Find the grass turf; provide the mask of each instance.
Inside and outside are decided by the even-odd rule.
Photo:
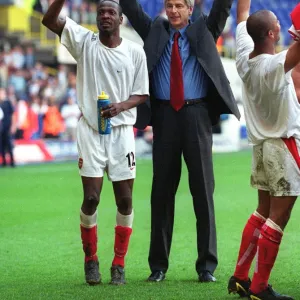
[[[79,230],[79,210],[82,198],[82,190],[76,162],[44,165],[24,166],[13,169],[0,169],[0,299],[161,299],[235,299],[239,297],[227,294],[227,282],[233,271],[239,245],[241,232],[248,217],[256,207],[256,191],[249,187],[249,177],[251,156],[249,152],[231,154],[214,154],[214,163],[216,183],[215,200],[218,242],[219,265],[215,273],[218,281],[213,284],[201,284],[197,282],[197,275],[195,271],[196,249],[195,219],[187,181],[187,172],[184,167],[176,200],[176,210],[174,231],[169,270],[165,282],[156,284],[144,282],[149,274],[147,261],[149,241],[150,219],[150,195],[152,170],[151,161],[139,160],[137,176],[134,189],[134,205],[135,211],[134,230],[126,261],[127,265],[126,273],[127,285],[118,287],[108,285],[109,279],[109,270],[113,256],[114,227],[116,210],[111,184],[105,180],[98,216],[99,258],[104,284],[92,287],[88,286],[84,283],[83,260]],[[291,295],[298,299],[300,295],[298,285],[299,251],[297,246],[300,240],[297,219],[300,215],[299,208],[297,204],[285,233],[277,261],[271,278],[274,288]]]

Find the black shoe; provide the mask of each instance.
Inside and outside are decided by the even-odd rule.
[[[84,264],[85,278],[86,282],[90,285],[96,285],[101,283],[101,275],[99,272],[99,262],[94,260],[90,260]]]
[[[249,292],[249,289],[251,284],[251,280],[249,279],[246,281],[240,280],[237,278],[233,276],[229,279],[228,286],[228,291],[229,295],[231,293],[236,294],[236,293],[240,295],[240,297],[247,297]]]
[[[117,285],[121,285],[126,284],[125,277],[125,272],[124,268],[118,265],[114,266],[112,266],[110,270],[111,272],[111,279],[110,284]]]
[[[293,300],[295,299],[291,297],[286,295],[282,295],[273,290],[271,285],[269,285],[265,290],[257,294],[252,293],[250,289],[249,292],[249,299],[252,300],[289,300]]]
[[[154,271],[154,273],[153,271],[149,277],[148,277],[147,281],[154,282],[160,282],[164,280],[165,278],[165,273],[162,271]]]
[[[199,282],[216,282],[216,278],[210,273],[212,272],[207,271],[203,271],[199,273],[199,278],[198,276]]]

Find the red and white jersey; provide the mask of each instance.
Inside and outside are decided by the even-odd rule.
[[[292,136],[300,139],[300,105],[297,98],[291,74],[292,72],[285,73],[284,67],[287,51],[284,51],[274,55],[266,54],[262,54],[250,60],[248,55],[254,50],[254,44],[246,29],[246,22],[241,22],[237,27],[236,33],[237,51],[236,63],[238,72],[243,82],[243,102],[245,113],[249,143],[253,145],[257,145],[270,138],[288,138]]]
[[[93,32],[79,25],[66,16],[66,23],[61,36],[61,42],[68,50],[73,57],[77,62],[77,95],[79,107],[84,117],[90,126],[98,131],[97,102],[98,95],[103,91],[110,96],[109,98],[112,103],[119,103],[128,100],[131,95],[149,95],[149,84],[146,57],[143,48],[139,45],[123,38],[121,44],[114,48],[109,48],[102,44],[99,38],[99,34]],[[119,114],[111,119],[112,126],[127,125],[133,125],[136,120],[136,107]]]

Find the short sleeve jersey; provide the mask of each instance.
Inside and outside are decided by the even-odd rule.
[[[96,130],[98,129],[97,105],[97,97],[103,91],[110,96],[109,98],[112,103],[118,103],[128,100],[131,95],[149,95],[149,85],[146,58],[143,48],[139,45],[123,38],[121,44],[114,48],[107,47],[100,42],[99,35],[81,26],[67,17],[66,22],[61,37],[61,42],[68,50],[73,57],[77,62],[77,95],[79,107],[84,117],[90,126]],[[111,119],[112,126],[127,125],[133,125],[136,120],[136,107],[119,114]]]
[[[237,71],[243,82],[243,102],[247,127],[249,143],[253,145],[259,144],[265,140],[271,138],[287,138],[292,136],[300,138],[300,105],[297,98],[290,70],[290,72],[285,73],[284,67],[287,51],[284,51],[274,55],[266,54],[259,55],[249,60],[249,54],[254,50],[254,44],[247,31],[246,22],[241,22],[237,27],[236,35],[237,49],[237,55],[236,59]]]

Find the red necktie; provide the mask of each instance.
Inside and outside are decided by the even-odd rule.
[[[182,67],[182,63],[179,51],[178,42],[179,36],[180,38],[180,34],[181,33],[177,32],[174,35],[174,40],[172,49],[171,60],[170,84],[170,103],[175,110],[177,111],[181,109],[183,107],[184,103],[184,89],[183,80]]]

